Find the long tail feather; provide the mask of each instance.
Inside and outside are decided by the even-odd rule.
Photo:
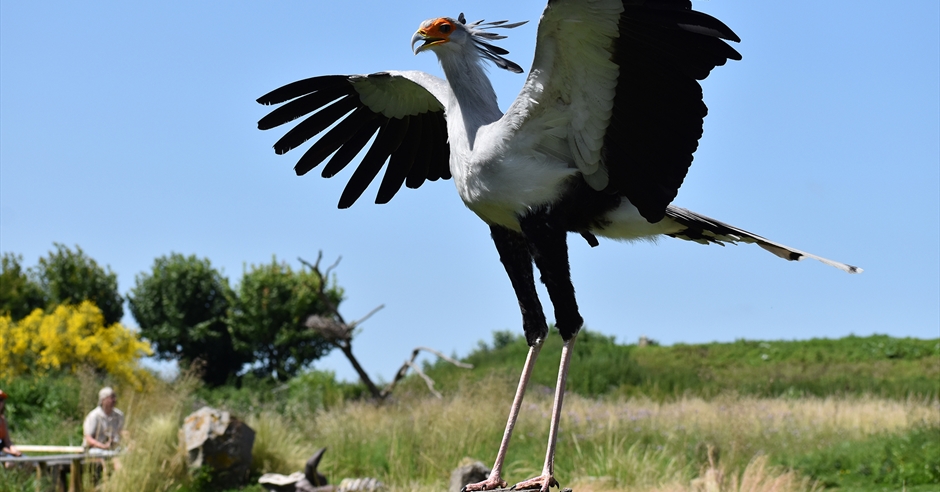
[[[683,225],[686,229],[669,235],[678,238],[698,242],[703,244],[746,243],[753,243],[781,258],[792,261],[798,261],[807,258],[811,258],[849,273],[860,273],[864,270],[858,267],[831,260],[786,246],[711,218],[680,207],[669,206],[666,211],[666,216]]]

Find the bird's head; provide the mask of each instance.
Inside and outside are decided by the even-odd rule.
[[[454,42],[460,44],[465,44],[468,37],[468,33],[462,24],[452,18],[446,17],[429,19],[422,22],[412,39],[412,48],[415,54],[435,47]],[[419,46],[414,46],[420,42],[422,42]]]
[[[505,20],[485,23],[481,20],[468,24],[462,12],[457,19],[446,17],[434,18],[423,21],[412,38],[412,48],[415,54],[428,50],[435,51],[440,57],[446,50],[455,49],[462,51],[471,46],[481,56],[490,60],[499,67],[520,74],[523,70],[515,63],[503,57],[509,51],[489,43],[491,41],[505,38],[506,36],[493,33],[489,29],[499,28],[510,29],[524,24],[528,21],[509,24]]]

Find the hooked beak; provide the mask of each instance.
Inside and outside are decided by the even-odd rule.
[[[420,28],[412,37],[412,49],[415,55],[430,48],[430,47],[440,43],[440,42],[447,41],[443,38],[437,38],[428,36],[427,32]],[[424,43],[416,47],[415,46],[420,40]]]

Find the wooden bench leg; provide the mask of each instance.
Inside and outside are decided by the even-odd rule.
[[[69,492],[82,492],[82,475],[81,458],[71,460],[70,474]]]
[[[58,464],[50,466],[50,470],[54,485],[54,490],[57,492],[67,492],[68,487],[66,475],[66,470],[64,466],[65,465]]]

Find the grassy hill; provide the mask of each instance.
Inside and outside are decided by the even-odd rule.
[[[760,397],[852,395],[868,394],[888,398],[924,397],[933,399],[940,396],[940,339],[895,338],[884,335],[800,341],[757,341],[741,340],[730,343],[662,346],[652,345],[644,346],[616,344],[612,338],[583,330],[576,343],[568,390],[586,396],[643,396],[660,400],[690,395],[709,398],[728,392]],[[481,343],[464,361],[474,364],[475,370],[469,371],[440,362],[425,367],[426,371],[444,391],[464,383],[498,375],[518,377],[527,349],[523,336],[508,332],[496,332],[492,343]],[[561,345],[560,337],[553,333],[549,337],[540,355],[533,378],[533,384],[554,388]]]

